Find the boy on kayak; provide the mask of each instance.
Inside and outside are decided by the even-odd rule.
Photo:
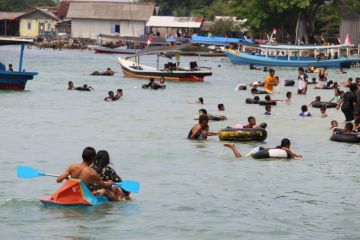
[[[83,180],[85,184],[89,187],[92,182],[103,188],[107,189],[111,189],[114,182],[110,180],[106,182],[104,182],[94,169],[90,168],[94,161],[96,156],[96,152],[94,148],[90,147],[86,147],[83,151],[82,157],[83,161],[82,163],[75,163],[68,166],[66,170],[56,179],[57,183],[61,183],[65,179],[74,178]],[[110,191],[106,191],[106,195],[109,199],[113,201],[117,201],[117,197],[114,193]]]

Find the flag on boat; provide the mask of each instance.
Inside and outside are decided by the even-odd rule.
[[[341,40],[339,35],[337,38],[339,44],[341,44]]]
[[[351,43],[351,41],[349,36],[347,33],[345,41],[345,45],[350,45]]]
[[[149,34],[147,44],[150,45],[153,40],[152,36],[150,35]]]

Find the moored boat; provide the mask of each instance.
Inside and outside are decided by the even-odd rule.
[[[39,74],[36,72],[25,72],[23,69],[23,57],[25,45],[32,43],[32,40],[13,38],[0,38],[0,46],[7,45],[21,45],[20,56],[19,68],[18,71],[14,70],[15,71],[10,71],[6,70],[5,65],[1,63],[0,64],[0,90],[24,90],[26,85],[27,81],[33,79],[34,75],[35,76]]]
[[[82,180],[78,179],[71,179],[66,182],[55,192],[49,196],[41,198],[40,201],[45,204],[55,205],[68,206],[95,206],[99,205],[103,203],[109,202],[108,198],[104,196],[99,196],[92,194],[90,190]]]
[[[199,67],[196,62],[190,62],[190,68],[188,69],[180,67],[178,63],[174,63],[170,62],[164,65],[164,68],[160,69],[159,62],[159,58],[160,54],[173,53],[178,53],[183,48],[184,48],[190,45],[185,44],[178,46],[165,46],[149,47],[138,53],[133,56],[123,59],[119,57],[118,61],[123,71],[124,76],[134,78],[146,79],[153,78],[158,79],[163,78],[166,80],[170,80],[184,82],[203,82],[206,75],[207,76],[211,76],[212,72],[210,68]],[[157,67],[151,67],[139,64],[140,55],[157,54]],[[127,60],[132,57],[136,59],[134,61]]]
[[[360,58],[353,56],[341,56],[341,51],[345,50],[349,53],[348,49],[352,47],[352,45],[314,46],[281,45],[259,45],[245,46],[244,44],[242,51],[229,49],[224,51],[224,52],[233,64],[244,64],[249,65],[251,64],[261,66],[270,66],[293,67],[313,67],[320,68],[324,67],[331,68],[337,68],[350,67],[351,64],[360,60]],[[331,51],[334,52],[334,56],[328,57]],[[252,49],[252,52],[246,51],[246,47]],[[323,57],[319,57],[321,52]]]

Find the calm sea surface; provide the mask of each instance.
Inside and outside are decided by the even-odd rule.
[[[260,71],[251,71],[245,66],[232,65],[226,58],[182,58],[182,64],[195,59],[200,66],[213,67],[213,76],[206,79],[205,83],[183,83],[167,82],[167,89],[155,91],[140,89],[146,81],[123,77],[115,55],[100,55],[85,51],[69,50],[58,51],[33,49],[25,51],[25,69],[39,72],[39,76],[28,83],[24,92],[0,91],[0,239],[138,239],[360,239],[360,145],[330,142],[330,121],[335,118],[343,127],[344,119],[342,112],[328,108],[329,118],[321,119],[319,109],[310,108],[313,118],[302,119],[297,116],[302,104],[309,104],[318,94],[325,100],[331,99],[333,90],[314,90],[311,85],[307,96],[296,96],[296,87],[277,87],[274,99],[283,99],[287,91],[293,91],[293,102],[289,106],[281,102],[273,108],[271,116],[265,116],[263,107],[245,104],[245,98],[250,96],[249,91],[235,92],[234,87],[239,83],[248,83],[264,79],[266,74]],[[105,149],[109,151],[113,165],[122,178],[140,181],[142,188],[141,194],[133,194],[134,201],[107,204],[97,207],[79,208],[47,207],[38,202],[39,197],[50,194],[60,187],[52,177],[41,177],[29,180],[16,178],[16,165],[27,165],[47,173],[59,174],[71,163],[81,161],[82,149],[87,146],[92,146],[97,150]],[[264,143],[237,143],[238,150],[244,155],[255,146],[276,146],[284,136],[290,138],[294,152],[304,155],[300,161],[285,161],[281,160],[261,161],[244,157],[237,160],[216,136],[200,142],[187,140],[186,136],[196,121],[192,120],[199,108],[206,108],[209,113],[217,114],[217,103],[224,103],[228,120],[221,122],[210,122],[210,130],[216,131],[239,122],[245,124],[249,115],[254,115],[259,123],[268,122],[268,137]],[[0,47],[0,61],[6,64],[11,63],[17,68],[19,47]],[[339,81],[360,75],[360,69],[351,69],[344,75],[335,74],[335,70],[329,70],[330,79]],[[116,102],[103,102],[107,90],[124,89],[124,97]],[[67,81],[73,81],[77,87],[86,83],[96,88],[91,92],[67,91]],[[104,70],[109,66],[117,72],[114,77],[89,76],[93,70]],[[296,69],[278,69],[277,74],[282,79],[295,79]],[[156,65],[155,56],[147,56],[141,59],[143,64]],[[192,104],[200,95],[205,99],[205,105]]]

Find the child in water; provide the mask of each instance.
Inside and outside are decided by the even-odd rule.
[[[290,104],[291,99],[292,95],[292,94],[289,90],[286,94],[286,99],[285,97],[284,102],[288,104],[289,106]]]
[[[271,115],[271,105],[266,105],[265,108],[265,113],[263,114],[267,115]]]
[[[301,113],[299,113],[299,116],[304,117],[310,117],[312,116],[310,112],[308,112],[308,107],[306,105],[302,105],[301,109]]]
[[[338,128],[338,122],[336,120],[332,120],[331,123],[331,129],[335,130],[333,129]]]
[[[321,117],[322,118],[328,117],[327,112],[326,114],[326,109],[327,109],[325,105],[323,105],[320,107]]]

